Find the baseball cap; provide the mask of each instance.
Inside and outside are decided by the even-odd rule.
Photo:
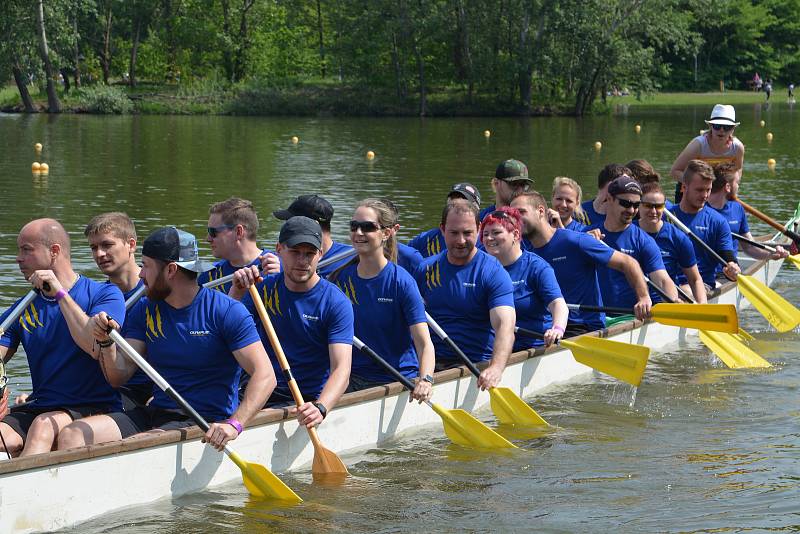
[[[172,262],[185,269],[198,273],[205,272],[213,268],[213,264],[200,259],[196,237],[188,232],[180,230],[173,226],[158,228],[148,236],[143,243],[142,254],[151,258],[163,261]]]
[[[309,195],[302,195],[296,198],[287,209],[273,211],[273,215],[277,218],[283,220],[287,220],[295,216],[301,216],[313,219],[321,223],[330,222],[333,216],[334,210],[331,204],[326,199],[314,194]]]
[[[628,193],[633,194],[642,195],[642,189],[640,184],[633,178],[627,175],[622,175],[611,182],[608,187],[608,194],[615,196]]]
[[[521,161],[514,159],[508,159],[501,163],[496,169],[495,178],[505,181],[513,181],[526,180],[532,184],[533,180],[529,176],[527,166]]]
[[[299,244],[309,244],[320,250],[322,249],[322,231],[320,225],[317,221],[305,216],[292,216],[281,227],[279,235],[279,243],[288,247],[293,247]]]
[[[458,183],[452,186],[450,193],[448,194],[448,198],[451,198],[456,193],[462,195],[465,199],[480,205],[481,199],[480,193],[474,185],[464,182],[466,183]]]

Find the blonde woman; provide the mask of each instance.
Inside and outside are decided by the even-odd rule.
[[[550,224],[555,228],[561,228],[581,232],[586,228],[583,218],[583,212],[581,206],[582,194],[582,190],[579,184],[574,180],[570,178],[561,176],[555,178],[553,182],[551,208],[548,212]]]

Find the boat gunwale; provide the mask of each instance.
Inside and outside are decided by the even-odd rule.
[[[5,475],[43,468],[55,467],[66,464],[184,442],[199,440],[204,434],[197,425],[183,429],[171,430],[149,436],[103,443],[60,451],[56,451],[0,462],[0,475]],[[337,408],[350,405],[372,401],[400,394],[405,389],[398,381],[392,383],[344,394],[337,405]],[[288,406],[280,408],[267,408],[257,413],[248,425],[248,430],[284,421],[290,418]],[[510,355],[507,366],[518,364],[526,360],[570,350],[557,345],[546,348],[538,347],[516,352]],[[608,328],[587,333],[581,335],[607,338],[631,331],[654,321],[650,320],[643,322],[636,319],[631,319]],[[471,375],[466,367],[462,366],[434,373],[436,384],[446,383]],[[736,283],[730,281],[710,293],[709,300],[736,289]],[[754,260],[742,273],[751,274],[761,269],[769,259]],[[476,364],[481,369],[488,365],[489,361]]]

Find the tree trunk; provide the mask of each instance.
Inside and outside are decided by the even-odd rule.
[[[321,12],[321,0],[316,0],[317,18],[318,42],[320,59],[321,73],[322,78],[326,78],[326,66],[324,42],[324,33],[323,22]]]
[[[54,70],[50,60],[44,22],[43,0],[37,0],[36,13],[37,30],[39,45],[39,51],[44,65],[48,102],[48,111],[51,113],[60,113],[61,107],[54,80]]]
[[[254,4],[254,0],[244,0],[240,19],[239,32],[237,42],[239,43],[235,50],[233,65],[234,69],[234,81],[238,81],[244,79],[245,75],[245,67],[246,55],[250,47],[249,28],[247,18],[248,13]]]
[[[105,28],[103,36],[103,47],[100,59],[103,76],[104,84],[109,85],[111,56],[110,48],[112,19],[112,5],[109,1],[107,5],[107,9],[105,17]]]
[[[140,37],[142,21],[141,17],[136,16],[134,21],[133,36],[129,66],[129,83],[130,87],[136,87],[136,64],[138,51],[138,47],[140,43]]]
[[[22,101],[26,112],[31,113],[35,111],[34,105],[27,86],[27,81],[26,77],[22,72],[17,61],[15,59],[12,66],[12,72]]]
[[[467,98],[468,104],[472,103],[474,83],[472,69],[472,59],[470,49],[470,37],[465,6],[463,0],[456,0],[455,5],[457,28],[456,46],[454,52],[454,61],[459,79],[467,85],[468,93]]]
[[[397,34],[393,28],[391,32],[392,44],[392,59],[395,71],[396,85],[396,93],[399,98],[404,99],[407,97],[407,93],[406,88],[402,66],[400,62],[400,57],[397,40]]]
[[[235,82],[234,63],[233,53],[230,44],[226,43],[223,47],[223,65],[228,81]],[[223,33],[226,37],[231,38],[230,11],[230,4],[229,0],[222,0],[221,3],[223,18]]]
[[[75,41],[74,42],[73,52],[74,60],[74,80],[76,89],[81,87],[80,53],[79,44],[79,37],[77,15],[76,13],[73,17],[73,32]]]
[[[425,74],[425,64],[419,44],[415,40],[414,45],[414,52],[418,69],[419,93],[419,116],[425,116],[427,112],[427,94]]]

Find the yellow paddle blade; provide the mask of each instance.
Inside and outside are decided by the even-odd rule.
[[[473,417],[465,411],[460,409],[446,409],[436,404],[429,404],[442,419],[445,432],[449,439],[460,446],[489,449],[498,448],[516,448],[516,446]]]
[[[751,341],[755,339],[752,335],[740,327],[739,330],[737,334],[733,334],[733,337],[742,342],[749,341]]]
[[[652,318],[659,323],[701,330],[708,330],[731,333],[737,333],[739,328],[735,305],[729,304],[703,304],[681,303],[658,303],[653,306],[651,312]]]
[[[589,336],[583,336],[570,340],[561,340],[560,344],[571,350],[575,360],[581,363],[632,385],[639,387],[646,367],[650,352],[649,347]]]
[[[701,341],[726,365],[731,368],[762,368],[771,367],[770,363],[739,341],[732,335],[723,333],[700,331],[699,333]]]
[[[509,388],[505,387],[494,387],[489,390],[491,407],[495,415],[501,423],[525,426],[550,426],[536,411]]]
[[[266,467],[262,465],[245,461],[236,453],[226,446],[225,451],[228,455],[241,470],[245,486],[252,496],[279,500],[291,503],[298,503],[303,502],[301,498]]]
[[[776,292],[763,283],[753,277],[740,274],[737,278],[737,285],[739,290],[747,299],[769,322],[778,332],[786,332],[795,328],[800,324],[800,311]]]
[[[796,255],[791,255],[786,258],[786,260],[793,264],[793,265],[799,269],[800,269],[800,254],[794,254]]]

